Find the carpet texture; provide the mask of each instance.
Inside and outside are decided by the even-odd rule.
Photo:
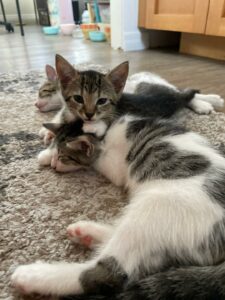
[[[79,220],[94,220],[110,222],[127,202],[125,194],[119,189],[110,184],[106,179],[92,171],[83,171],[67,174],[58,174],[49,168],[39,168],[36,157],[40,150],[44,148],[37,134],[40,128],[41,124],[52,117],[52,113],[39,113],[34,106],[38,88],[43,81],[45,76],[42,72],[31,72],[25,74],[2,74],[0,78],[0,161],[0,272],[0,299],[15,300],[24,299],[23,297],[16,293],[10,285],[10,276],[17,265],[32,262],[36,260],[57,261],[63,260],[68,261],[80,261],[90,256],[90,251],[71,243],[67,238],[65,232],[66,228],[69,224]],[[215,113],[208,116],[199,116],[187,110],[187,123],[188,127],[207,136],[216,147],[224,147],[225,137],[225,115],[221,113]],[[24,297],[27,299],[50,299],[42,297],[33,297]]]

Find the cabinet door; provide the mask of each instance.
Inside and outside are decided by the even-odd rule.
[[[206,34],[211,35],[225,36],[225,0],[210,0],[210,2],[208,18],[206,30]]]
[[[209,6],[209,0],[145,0],[145,28],[154,29],[166,30],[187,32],[200,33],[205,33],[207,15]],[[143,8],[142,11],[143,14]]]

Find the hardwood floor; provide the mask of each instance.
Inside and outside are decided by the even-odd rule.
[[[191,56],[182,55],[174,51],[164,50],[150,50],[134,52],[125,52],[118,50],[114,50],[106,43],[94,43],[81,39],[65,36],[47,36],[43,34],[40,26],[25,26],[25,37],[21,37],[18,29],[16,29],[16,33],[12,34],[3,33],[2,29],[0,29],[0,56],[1,60],[0,67],[0,72],[23,71],[37,69],[44,70],[45,64],[54,64],[54,54],[58,53],[64,56],[73,64],[86,63],[102,64],[110,68],[115,66],[122,61],[129,60],[130,64],[130,73],[141,71],[151,71],[159,74],[180,87],[193,87],[201,89],[205,93],[215,93],[219,94],[225,98],[225,86],[224,82],[225,74],[225,63],[208,59]]]

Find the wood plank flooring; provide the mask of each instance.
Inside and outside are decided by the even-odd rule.
[[[201,89],[205,93],[215,93],[219,94],[225,98],[225,62],[218,61],[180,54],[174,51],[164,50],[149,50],[133,52],[125,52],[118,50],[113,50],[108,43],[95,43],[67,36],[47,36],[43,34],[40,26],[25,26],[25,37],[21,37],[18,28],[16,28],[16,33],[12,34],[4,33],[2,27],[0,30],[0,73],[4,72],[19,71],[27,71],[37,69],[44,70],[45,64],[54,64],[54,54],[58,53],[66,57],[72,64],[87,63],[102,64],[110,68],[115,66],[121,62],[127,60],[130,62],[130,73],[141,71],[151,71],[159,74],[180,87],[192,87]]]

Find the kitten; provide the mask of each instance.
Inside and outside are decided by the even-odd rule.
[[[91,122],[99,125],[104,128],[99,130],[99,135],[102,135],[102,131],[105,131],[113,116],[114,108],[116,102],[120,97],[127,79],[128,73],[128,62],[122,63],[107,74],[103,74],[99,72],[90,70],[86,71],[78,71],[63,58],[59,55],[56,55],[56,68],[60,84],[63,97],[65,101],[63,107],[51,122],[56,123],[67,123],[80,118],[86,122]],[[39,134],[44,138],[44,142],[47,144],[52,137],[48,130],[42,128]]]
[[[35,104],[36,107],[42,112],[47,112],[53,110],[57,110],[61,108],[63,104],[63,99],[60,86],[55,69],[51,66],[47,64],[45,69],[48,81],[45,82],[40,88],[38,94],[38,99]]]
[[[81,149],[88,160],[93,155],[94,161],[90,162],[96,170],[105,176],[118,186],[124,186],[129,189],[130,201],[121,217],[112,225],[89,222],[79,222],[68,226],[68,233],[73,241],[90,247],[101,246],[95,258],[83,263],[60,263],[50,264],[42,262],[18,267],[12,276],[12,280],[15,287],[29,293],[51,294],[60,296],[85,294],[73,299],[147,299],[225,299],[225,194],[225,158],[208,144],[206,139],[179,126],[174,120],[147,118],[129,114],[117,118],[108,130],[103,141],[95,142],[86,134],[73,138],[66,146],[74,150],[74,159]],[[78,131],[82,133],[82,126],[80,122]]]

